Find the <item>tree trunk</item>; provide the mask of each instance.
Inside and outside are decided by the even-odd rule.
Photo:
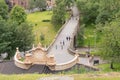
[[[110,67],[112,69],[114,69],[113,64],[113,62],[111,62]]]

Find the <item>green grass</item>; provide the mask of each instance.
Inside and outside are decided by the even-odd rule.
[[[51,43],[55,36],[57,32],[60,28],[62,26],[58,26],[54,27],[51,23],[51,19],[53,13],[51,12],[53,11],[45,11],[43,12],[37,12],[29,14],[28,13],[27,20],[30,24],[31,22],[31,24],[33,27],[33,34],[35,35],[34,44],[36,45],[40,42],[43,44],[41,45],[47,46]],[[70,15],[68,11],[65,16],[66,16],[66,20],[67,19],[71,16]],[[50,20],[49,22],[43,22],[43,20]],[[40,36],[42,36],[42,40],[41,37]]]
[[[101,40],[102,36],[101,32],[96,31],[95,25],[87,25],[89,26],[85,26],[84,29],[84,33],[83,38],[84,36],[82,47],[88,47],[88,46],[92,47],[96,47],[97,45]],[[81,46],[81,44],[78,44],[78,46]],[[79,40],[78,39],[78,41],[79,41]]]
[[[74,80],[120,80],[120,73],[89,73],[87,74],[77,74],[72,76],[74,76]]]
[[[95,44],[95,35],[94,31],[95,31],[94,27],[85,27],[84,36],[84,46],[89,46],[87,45],[94,46]]]
[[[0,0],[0,2],[5,2],[5,0]]]
[[[74,80],[120,80],[120,73],[110,72],[112,73],[93,73],[79,74],[74,74],[68,75],[60,74],[53,75],[55,76],[70,76],[74,77]],[[37,80],[41,78],[42,77],[43,77],[50,76],[48,77],[53,76],[52,74],[22,74],[16,75],[18,74],[10,75],[2,75],[1,73],[0,78],[0,80]]]
[[[37,12],[29,14],[28,13],[27,20],[27,21],[31,23],[34,27],[33,28],[33,32],[35,36],[35,42],[33,43],[38,44],[40,42],[45,45],[49,45],[51,43],[55,36],[57,32],[54,27],[51,23],[52,22],[43,22],[43,20],[51,20],[52,12],[53,11],[46,11],[42,12]],[[41,40],[40,37],[41,33],[44,37],[44,40]]]
[[[39,74],[41,75],[37,74],[22,74],[16,75],[18,74],[10,75],[2,75],[2,73],[0,76],[0,80],[36,80],[42,77],[49,76],[45,74]]]
[[[106,63],[108,64],[101,64],[96,66],[101,69],[102,72],[119,72],[120,70],[120,63],[114,63],[113,66],[114,64],[114,69],[110,69],[110,64]]]

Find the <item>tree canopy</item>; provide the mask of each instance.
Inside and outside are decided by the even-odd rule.
[[[62,2],[60,3],[55,7],[54,7],[53,11],[52,22],[55,26],[63,24],[65,20],[65,13],[66,15],[65,10],[65,6]]]
[[[34,37],[32,33],[32,27],[28,24],[30,23],[25,22],[26,18],[26,14],[23,8],[19,7],[20,6],[15,6],[12,10],[10,16],[11,17],[7,20],[6,21],[2,15],[0,15],[0,54],[2,53],[6,53],[7,51],[9,59],[10,57],[14,56],[16,49],[16,47],[20,47],[20,50],[24,51],[29,49],[31,46],[33,42]]]
[[[104,29],[103,32],[104,33],[102,41],[100,45],[100,54],[99,55],[104,59],[108,60],[113,63],[114,62],[120,62],[120,29],[119,22],[111,22],[110,24],[106,24],[104,28],[102,29]]]
[[[18,22],[18,24],[20,24],[26,21],[27,15],[25,11],[22,7],[16,5],[16,6],[13,7],[10,13],[10,19],[13,21]]]
[[[46,0],[29,0],[29,5],[28,9],[31,10],[36,9],[34,8],[39,8],[40,11],[43,11],[41,10],[46,9],[47,4],[46,6]]]
[[[7,19],[8,17],[8,7],[5,3],[5,2],[0,1],[0,15],[3,19]]]

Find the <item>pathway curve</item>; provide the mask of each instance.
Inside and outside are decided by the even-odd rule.
[[[55,59],[56,63],[56,64],[65,63],[73,59],[75,56],[71,55],[70,53],[69,55],[68,49],[70,46],[71,41],[70,41],[65,38],[68,37],[72,38],[74,36],[73,33],[74,33],[79,22],[80,21],[76,18],[79,18],[78,14],[79,14],[77,7],[74,6],[72,9],[73,11],[73,17],[71,17],[71,18],[64,27],[56,39],[53,45],[50,49],[48,53],[48,55],[54,54]]]

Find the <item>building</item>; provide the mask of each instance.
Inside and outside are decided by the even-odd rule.
[[[55,0],[46,0],[47,6],[50,8],[54,7],[55,3]]]
[[[9,1],[12,6],[17,5],[24,7],[26,10],[28,6],[28,0],[9,0]]]
[[[10,7],[8,8],[15,6],[13,5],[18,5],[24,7],[26,9],[27,9],[29,4],[29,0],[5,0],[5,1]],[[52,8],[55,4],[55,0],[46,0],[46,3],[49,8]]]

